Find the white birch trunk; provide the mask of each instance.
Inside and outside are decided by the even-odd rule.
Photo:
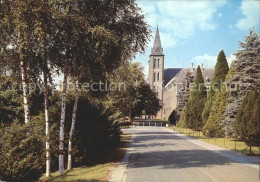
[[[72,139],[75,127],[77,112],[78,102],[79,98],[78,87],[78,83],[76,83],[75,92],[75,97],[73,111],[72,120],[70,132],[69,137],[68,154],[68,164],[67,168],[69,171],[72,167]]]
[[[29,123],[30,121],[30,113],[29,100],[28,89],[27,76],[26,69],[24,63],[23,57],[24,56],[20,55],[20,68],[22,79],[23,98],[24,104],[25,121],[25,123]],[[22,54],[21,52],[20,54]]]
[[[60,127],[60,131],[59,148],[59,170],[60,174],[64,174],[64,126],[65,122],[66,106],[66,99],[67,81],[67,74],[65,70],[64,75],[63,85],[62,96],[62,103],[61,112]]]
[[[50,134],[49,117],[49,113],[48,96],[48,89],[47,78],[47,74],[45,73],[43,73],[44,79],[44,102],[45,110],[45,114],[46,132],[45,130],[46,138],[46,177],[49,177],[51,172],[51,167],[50,150]]]

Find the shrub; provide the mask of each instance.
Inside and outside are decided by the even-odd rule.
[[[1,147],[0,156],[0,180],[17,181],[33,181],[37,179],[42,173],[44,168],[45,160],[45,154],[44,156],[45,146],[44,148],[45,141],[43,136],[44,132],[42,129],[42,123],[36,123],[32,122],[29,124],[23,125],[16,121],[8,127],[2,128],[2,135],[0,139],[0,149]]]

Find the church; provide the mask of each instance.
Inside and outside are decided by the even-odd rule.
[[[167,119],[173,110],[177,108],[177,103],[182,101],[179,101],[177,95],[179,91],[178,85],[182,84],[188,71],[194,78],[196,74],[196,69],[192,63],[190,68],[164,68],[164,59],[165,57],[161,43],[159,29],[157,25],[157,27],[154,42],[151,52],[148,64],[149,64],[148,77],[148,82],[151,87],[156,93],[161,102],[162,108],[155,116],[156,119]],[[205,83],[206,86],[209,86],[212,77],[214,72],[214,68],[203,68],[203,64],[200,64],[200,66]]]

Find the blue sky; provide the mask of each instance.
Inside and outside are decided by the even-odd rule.
[[[259,21],[260,21],[260,0],[217,0],[213,1],[207,0],[156,0],[136,0],[143,13],[146,21],[150,26],[151,30],[153,30],[152,36],[145,54],[142,55],[138,54],[134,60],[141,62],[145,69],[145,75],[148,71],[148,63],[150,51],[153,44],[154,32],[158,23],[160,32],[161,40],[165,56],[165,67],[190,67],[191,62],[197,66],[198,64],[203,63],[204,67],[214,67],[218,53],[223,49],[229,62],[235,59],[234,52],[239,49],[238,41],[243,40],[243,36],[248,35],[249,29],[253,27],[256,32],[260,33]]]

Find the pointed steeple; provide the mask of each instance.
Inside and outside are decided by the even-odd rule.
[[[157,26],[156,32],[155,36],[154,43],[153,47],[151,51],[151,55],[163,55],[163,49],[161,45],[160,36],[158,25]]]

